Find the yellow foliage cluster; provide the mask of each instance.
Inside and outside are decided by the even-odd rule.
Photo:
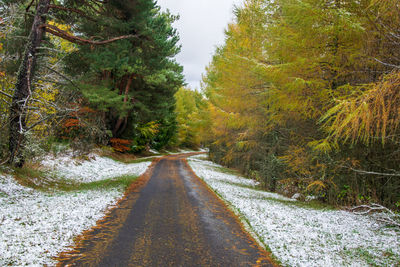
[[[58,85],[52,82],[39,79],[34,85],[35,89],[33,96],[33,100],[30,104],[36,109],[29,113],[28,120],[29,125],[37,124],[34,129],[35,133],[40,136],[44,136],[48,134],[49,127],[54,120],[49,119],[46,124],[42,123],[36,123],[45,118],[50,118],[56,114],[55,100],[59,92]],[[60,61],[64,56],[66,54],[72,52],[76,49],[76,46],[72,43],[56,36],[49,35],[50,42],[54,45],[56,53],[51,53],[47,61],[51,68],[60,71]],[[62,30],[70,33],[71,31],[70,26],[60,24],[50,20],[48,24],[56,26]],[[48,74],[48,70],[43,69],[41,71],[43,75]],[[59,79],[58,75],[56,79]]]
[[[63,52],[61,53],[70,53],[76,50],[77,49],[76,45],[66,40],[59,37],[53,35],[49,35],[49,37],[52,43],[59,50]],[[60,24],[53,21],[51,21],[47,24],[55,26],[61,30],[62,30],[72,35],[71,28],[71,26],[67,25]],[[55,57],[50,59],[50,63],[52,64],[56,63],[59,59],[60,58]]]
[[[332,177],[329,177],[327,173],[327,165],[325,164],[316,157],[312,157],[307,151],[304,147],[294,146],[290,146],[288,150],[286,155],[279,157],[285,163],[287,167],[286,171],[289,178],[284,179],[281,183],[284,184],[291,184],[295,183],[300,184],[310,193],[314,194],[318,194],[326,190],[330,187],[336,187]]]
[[[235,21],[227,27],[225,45],[218,48],[203,80],[203,89],[210,103],[209,110],[211,121],[211,155],[220,162],[237,167],[246,173],[254,173],[271,184],[278,180],[287,185],[302,184],[303,189],[322,195],[336,186],[337,180],[344,185],[343,172],[352,179],[359,179],[357,175],[349,175],[350,163],[342,157],[352,157],[351,161],[370,162],[365,156],[375,157],[374,167],[389,169],[378,151],[368,151],[369,148],[356,142],[372,145],[387,144],[390,139],[392,145],[399,141],[400,105],[400,73],[398,69],[400,54],[400,7],[397,0],[379,1],[363,0],[359,1],[281,0],[272,1],[262,0],[246,0],[243,7],[235,9]],[[397,159],[390,159],[391,168],[398,165],[394,161],[400,162],[399,154],[395,152]],[[360,183],[354,182],[355,186],[361,187]],[[363,165],[366,170],[373,167]]]
[[[212,132],[214,144],[220,146],[226,146],[226,154],[223,159],[226,164],[230,164],[237,154],[250,150],[257,146],[256,136],[268,126],[268,121],[265,117],[267,111],[263,106],[266,100],[266,96],[270,94],[270,86],[265,83],[265,77],[269,75],[268,70],[269,66],[265,62],[263,54],[263,41],[265,37],[263,16],[261,1],[246,1],[244,9],[239,10],[238,21],[228,26],[226,44],[218,49],[213,61],[208,70],[208,75],[204,78],[205,90],[210,102],[210,115],[212,122]],[[243,153],[244,160],[248,158],[247,154]]]
[[[154,137],[159,131],[159,126],[160,126],[156,121],[152,121],[146,124],[142,125],[140,125],[137,129],[138,131],[144,139],[150,139]]]
[[[196,148],[200,147],[201,143],[207,139],[207,134],[209,130],[206,126],[208,118],[208,106],[202,96],[199,92],[195,91],[182,87],[178,91],[175,95],[176,105],[175,111],[177,116],[178,129],[177,140],[177,146],[184,146],[192,148]]]
[[[11,89],[13,85],[14,80],[13,77],[7,76],[5,71],[2,67],[2,55],[4,52],[4,48],[2,43],[0,41],[0,90],[5,93],[9,95],[13,94]],[[7,114],[11,99],[7,96],[3,94],[0,94],[0,113],[3,114]],[[7,122],[5,120],[4,122],[4,117],[0,117],[0,126],[4,127],[3,124]],[[4,33],[0,31],[0,39],[4,38],[5,34]],[[2,19],[0,17],[0,24],[2,23]]]
[[[345,141],[350,140],[354,143],[360,141],[366,144],[374,143],[379,139],[384,145],[388,139],[394,140],[398,138],[398,134],[400,119],[400,72],[396,71],[386,76],[380,81],[369,86],[373,88],[367,90],[360,95],[347,98],[343,100],[339,100],[337,105],[330,109],[322,119],[328,132],[330,133],[329,139],[337,140],[342,139]]]
[[[38,70],[39,79],[32,85],[34,89],[30,101],[30,107],[27,116],[27,121],[28,127],[31,126],[36,125],[33,129],[38,136],[45,136],[47,133],[52,122],[50,118],[56,114],[55,101],[59,92],[58,85],[45,78],[43,79],[40,77],[53,77],[49,79],[54,80],[60,79],[58,75],[57,78],[53,73],[46,68]],[[60,61],[66,53],[70,53],[76,49],[75,45],[67,41],[55,36],[49,35],[50,41],[54,47],[47,55],[47,60],[50,68],[60,71],[61,67]],[[7,94],[12,95],[16,76],[6,73],[4,69],[0,69],[0,90]],[[0,111],[4,114],[8,114],[11,99],[7,96],[0,94]],[[65,31],[70,32],[70,27],[51,21],[48,24],[54,25]],[[3,43],[0,43],[0,55],[4,50]],[[0,39],[6,35],[0,31]],[[43,123],[39,123],[45,119],[50,119]]]

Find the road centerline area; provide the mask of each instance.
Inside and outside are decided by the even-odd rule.
[[[104,229],[99,229],[93,234],[69,257],[60,261],[60,265],[85,266],[273,266],[269,261],[267,253],[245,231],[235,215],[227,209],[226,205],[196,176],[184,160],[187,155],[174,155],[165,157],[153,164],[149,179],[145,185],[137,192],[129,193],[134,195],[131,199],[128,193],[125,203],[121,204],[119,212],[112,212],[106,220]]]

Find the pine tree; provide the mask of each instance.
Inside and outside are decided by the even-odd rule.
[[[80,82],[83,94],[87,99],[92,107],[103,112],[107,123],[107,127],[112,133],[113,138],[120,138],[131,139],[138,133],[134,131],[140,125],[144,125],[152,121],[156,122],[159,126],[159,133],[154,139],[154,146],[160,148],[166,145],[175,131],[174,106],[175,102],[173,96],[183,82],[182,67],[172,58],[181,50],[177,43],[179,39],[175,29],[170,25],[177,18],[167,13],[161,13],[154,1],[141,0],[131,1],[111,1],[106,4],[107,16],[103,23],[87,21],[79,27],[89,36],[100,33],[102,38],[106,39],[113,34],[126,35],[134,34],[137,38],[123,40],[106,46],[96,47],[83,46],[68,58],[68,71],[74,75],[81,75]]]
[[[77,44],[80,51],[74,54],[82,56],[84,60],[78,59],[79,65],[74,74],[81,77],[80,87],[83,93],[95,106],[99,106],[101,110],[107,110],[109,125],[115,136],[123,135],[128,126],[134,128],[135,123],[132,119],[137,112],[148,113],[156,120],[160,120],[160,125],[168,130],[164,130],[164,137],[159,137],[165,144],[172,134],[174,126],[173,108],[174,104],[173,94],[182,84],[182,68],[171,58],[180,50],[177,45],[178,38],[171,24],[175,18],[168,14],[161,14],[153,1],[140,0],[136,1],[89,1],[69,0],[52,4],[48,1],[42,0],[34,7],[34,1],[28,2],[20,1],[22,7],[25,3],[27,12],[33,9],[36,14],[35,19],[31,23],[30,38],[21,64],[12,106],[10,113],[9,138],[9,162],[17,166],[22,166],[24,162],[22,152],[25,144],[27,104],[30,100],[33,91],[32,80],[35,72],[37,59],[36,53],[43,40],[45,32]],[[132,93],[133,87],[139,88],[144,91],[144,99],[148,101],[149,96],[165,95],[165,99],[154,97],[154,110]],[[56,25],[74,25],[73,34]],[[50,14],[56,24],[45,21]],[[108,46],[104,50],[97,46]],[[71,63],[69,70],[74,69]],[[135,94],[140,95],[139,89]]]

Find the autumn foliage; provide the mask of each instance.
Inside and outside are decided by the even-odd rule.
[[[209,139],[210,157],[217,162],[240,169],[243,173],[258,180],[268,189],[282,192],[290,196],[297,192],[316,197],[335,204],[354,204],[369,200],[379,201],[393,206],[400,201],[399,189],[400,157],[397,147],[400,140],[399,124],[400,118],[400,74],[399,70],[400,16],[398,1],[363,1],[279,0],[275,1],[259,0],[246,0],[242,8],[235,8],[235,21],[227,27],[225,43],[217,49],[205,75],[203,89],[209,103],[208,111],[211,119]]]
[[[130,150],[130,146],[132,143],[132,141],[123,139],[115,138],[111,138],[110,141],[112,147],[115,151],[120,152],[122,153],[127,152]]]
[[[110,138],[131,140],[129,152],[134,153],[151,149],[162,149],[171,144],[177,129],[174,94],[183,84],[183,69],[174,58],[180,51],[179,36],[172,24],[178,17],[160,9],[156,1],[83,1],[85,2],[40,0],[35,2],[17,1],[5,1],[0,8],[0,112],[0,155],[1,161],[21,168],[25,162],[25,151],[29,151],[30,138],[48,148],[50,142],[67,140],[74,149],[89,148],[98,145],[110,144]],[[124,143],[116,142],[114,148],[124,152],[128,151]]]

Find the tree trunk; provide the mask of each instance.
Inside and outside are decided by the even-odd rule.
[[[127,120],[127,116],[123,117],[119,117],[119,118],[116,123],[113,132],[113,136],[116,137],[123,131],[120,130],[123,123],[124,123],[124,126],[121,128],[124,130],[126,126]],[[129,99],[129,92],[130,88],[133,78],[134,75],[133,74],[129,76],[125,89],[124,98],[124,106],[125,106]]]
[[[25,143],[26,119],[26,111],[28,103],[32,93],[31,83],[35,69],[37,59],[36,55],[37,49],[40,45],[44,35],[45,28],[41,27],[46,21],[46,15],[49,9],[50,0],[40,0],[36,10],[36,13],[25,50],[23,59],[21,63],[17,77],[17,80],[10,110],[9,135],[9,153],[10,151],[9,163],[17,167],[22,167],[24,163],[24,159],[22,153]]]

